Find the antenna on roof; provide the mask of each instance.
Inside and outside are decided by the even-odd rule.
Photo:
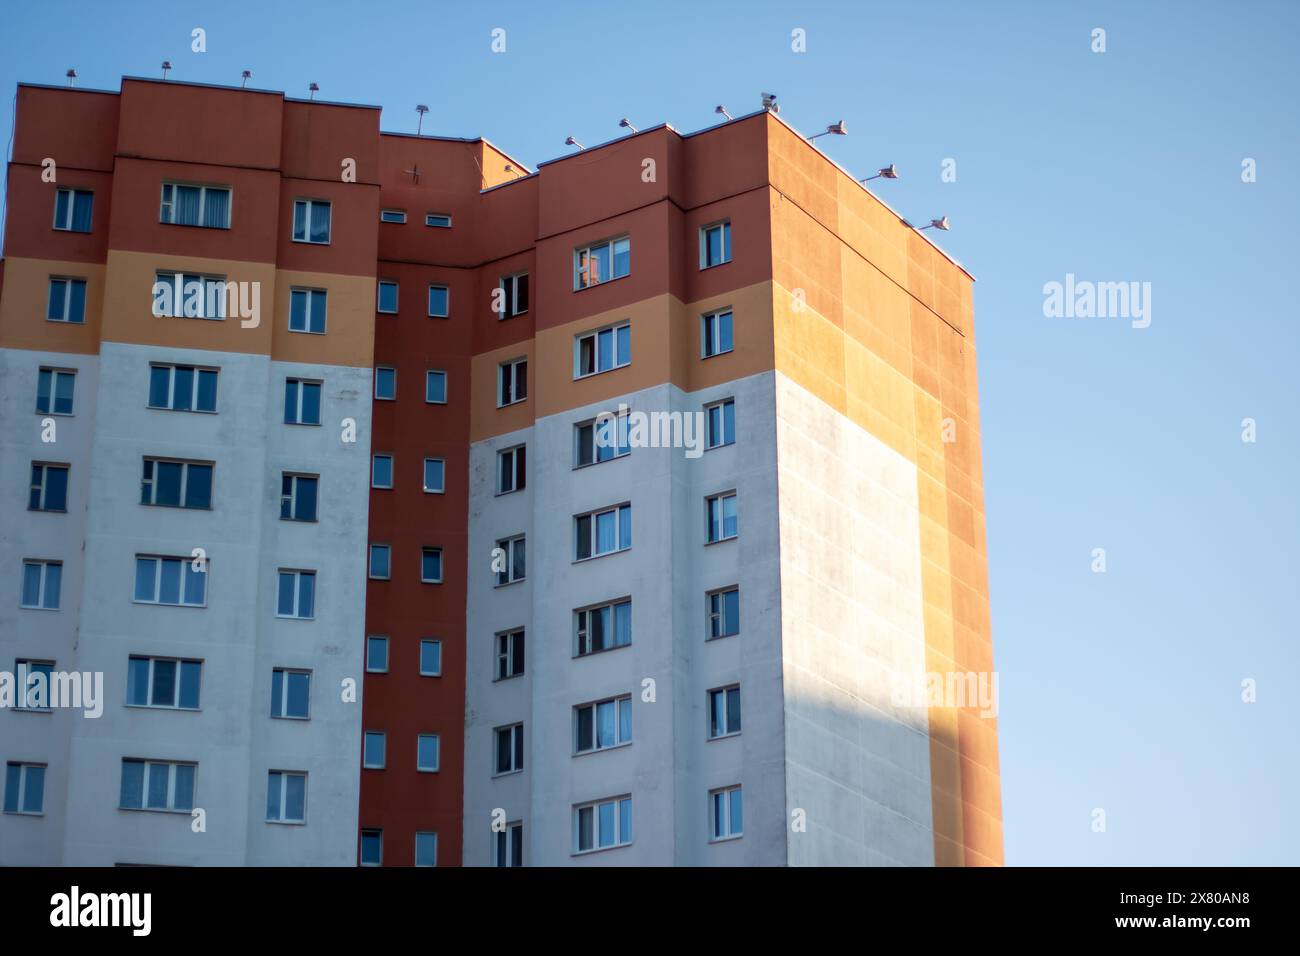
[[[168,72],[172,69],[172,63],[168,60],[164,60],[161,65],[162,73],[162,79],[166,80]]]
[[[319,87],[317,83],[313,81],[309,83],[309,100],[314,100],[315,93],[319,91]]]
[[[75,82],[77,75],[76,70],[71,68],[66,71],[65,76],[68,78],[68,87],[75,87]]]
[[[246,87],[248,80],[253,76],[250,70],[245,69],[241,73],[242,82],[241,83],[241,89]]]
[[[417,137],[421,135],[423,117],[429,111],[429,107],[424,104],[420,104],[415,107],[418,116],[419,116],[417,124]]]

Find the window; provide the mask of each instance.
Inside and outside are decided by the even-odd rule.
[[[575,611],[575,656],[583,656],[629,645],[631,641],[631,599],[625,599],[604,604]]]
[[[739,633],[739,587],[732,587],[711,592],[707,596],[710,639],[733,636]]]
[[[521,676],[525,671],[525,629],[520,629],[499,633],[495,637],[495,644],[497,660],[496,679],[501,680]]]
[[[607,415],[574,426],[575,468],[610,460],[630,454],[631,450],[627,414]]]
[[[331,205],[328,201],[303,199],[294,201],[293,241],[317,244],[326,244],[330,243],[331,224]]]
[[[738,535],[737,497],[735,492],[728,492],[706,498],[708,540],[710,543],[734,538]]]
[[[161,191],[160,218],[161,223],[226,229],[230,227],[230,189],[222,187],[189,185],[167,182],[163,182]]]
[[[15,762],[7,762],[6,767],[6,778],[4,802],[4,813],[43,815],[43,794],[46,765]]]
[[[421,639],[419,649],[419,676],[426,676],[437,677],[441,676],[442,656],[442,641],[435,639]]]
[[[200,707],[202,661],[132,655],[128,659],[127,706],[195,710]]]
[[[574,253],[574,287],[575,291],[628,275],[630,271],[630,239],[626,237],[603,241],[584,248],[576,249]]]
[[[731,226],[728,220],[703,227],[700,231],[700,268],[704,269],[731,261]]]
[[[281,823],[305,823],[305,802],[307,783],[307,774],[301,773],[273,770],[268,772],[267,805],[266,822]]]
[[[145,457],[143,461],[141,493],[141,505],[160,506],[194,509],[211,509],[213,475],[213,464]]]
[[[150,366],[150,377],[148,405],[152,408],[181,411],[215,412],[218,376],[219,370],[185,365],[163,365],[155,364]]]
[[[86,283],[84,279],[51,277],[49,284],[49,293],[47,311],[47,320],[75,324],[84,324],[86,291]]]
[[[166,762],[124,758],[122,762],[122,770],[119,807],[125,809],[188,812],[193,809],[196,771],[197,765],[193,763]]]
[[[54,662],[23,659],[16,659],[15,664],[16,690],[16,709],[46,712],[51,711],[51,683],[53,676]]]
[[[499,283],[498,316],[500,320],[526,313],[529,307],[529,273],[520,273],[514,275],[502,277]]]
[[[496,551],[493,556],[496,569],[498,587],[524,580],[526,573],[525,557],[526,553],[524,534],[509,538],[498,540],[496,544]]]
[[[389,545],[379,544],[372,544],[370,548],[369,561],[369,577],[373,579],[388,580],[391,575],[391,549]]]
[[[576,379],[630,365],[630,323],[623,324],[594,331],[576,337],[574,377]]]
[[[430,285],[428,291],[428,317],[445,318],[449,316],[449,288],[442,285]]]
[[[619,746],[632,742],[632,701],[629,695],[574,707],[574,753],[579,754]]]
[[[373,673],[386,673],[388,669],[388,638],[381,636],[368,636],[366,643],[366,671]]]
[[[386,280],[379,280],[378,287],[377,312],[385,314],[396,314],[398,310],[398,296],[399,286],[396,281]]]
[[[381,731],[365,731],[364,736],[363,759],[363,767],[371,769],[384,769],[386,761],[386,733]]]
[[[392,489],[394,469],[393,464],[393,456],[384,454],[377,454],[372,456],[372,480],[371,487],[379,489]]]
[[[286,378],[284,406],[284,420],[285,424],[308,425],[321,425],[321,400],[322,382],[294,378]]]
[[[437,836],[436,832],[423,831],[415,833],[415,867],[435,867],[437,863]]]
[[[434,547],[424,547],[421,554],[421,582],[440,584],[443,580],[443,563],[442,549]]]
[[[499,451],[497,455],[498,469],[497,494],[504,494],[522,490],[526,487],[526,446],[521,445]]]
[[[439,736],[435,734],[419,734],[417,738],[417,772],[437,772],[439,768]]]
[[[393,367],[376,367],[375,378],[375,400],[395,400],[396,380],[397,372]]]
[[[134,602],[140,603],[196,607],[205,607],[207,572],[196,568],[205,566],[195,559],[149,555],[137,555],[134,594]]]
[[[523,732],[523,723],[494,729],[494,734],[496,746],[495,773],[499,775],[521,771],[524,765]]]
[[[523,863],[523,822],[515,821],[506,824],[505,828],[493,834],[494,853],[493,858],[495,867],[521,867]]]
[[[733,335],[733,314],[731,308],[706,314],[702,318],[702,357],[706,358],[733,351],[734,346]]]
[[[426,403],[443,404],[447,403],[447,375],[446,371],[430,370],[426,372]]]
[[[21,604],[22,608],[58,610],[60,601],[62,561],[25,560],[23,564],[24,571]]]
[[[717,841],[735,838],[743,835],[743,810],[742,787],[736,786],[710,792],[712,841]]]
[[[235,295],[233,285],[228,289],[225,278],[218,276],[158,271],[153,292],[153,314],[158,317],[189,318],[212,320],[223,320],[227,314],[227,295]]]
[[[41,367],[38,376],[38,393],[36,403],[36,411],[41,414],[73,415],[74,395],[76,371]]]
[[[581,853],[630,844],[632,840],[632,802],[630,796],[625,796],[574,807],[574,843],[576,852]]]
[[[735,404],[733,399],[728,399],[721,402],[711,404],[705,407],[706,417],[706,448],[715,448],[735,443]]]
[[[739,684],[708,691],[709,711],[709,740],[741,733],[741,705]]]
[[[526,400],[527,394],[527,359],[516,359],[499,365],[498,374],[498,407],[503,407]]]
[[[290,292],[290,311],[289,330],[293,332],[323,334],[326,330],[327,302],[327,290],[294,288]]]
[[[312,619],[314,615],[314,600],[316,580],[316,572],[309,570],[299,570],[279,569],[278,574],[277,617],[296,619]]]
[[[427,493],[445,493],[445,460],[440,458],[425,458],[423,464],[423,490]]]
[[[311,522],[317,521],[317,508],[319,477],[314,475],[282,473],[280,520]]]
[[[381,209],[380,221],[384,223],[403,224],[407,222],[407,215],[405,210],[389,209]]]
[[[575,555],[577,561],[631,548],[631,504],[624,504],[615,507],[582,515],[575,516]]]
[[[283,668],[274,668],[272,673],[271,718],[309,720],[309,711],[311,672],[306,670],[299,670]]]
[[[29,511],[67,512],[67,493],[69,466],[64,464],[33,463],[31,467],[31,480],[29,498]]]
[[[383,833],[382,829],[362,829],[360,835],[360,866],[380,866],[382,862],[382,853]]]
[[[426,226],[440,228],[450,228],[452,224],[452,218],[449,214],[428,213],[426,216]]]
[[[57,189],[56,194],[56,203],[53,227],[55,230],[87,233],[91,231],[93,200],[93,192],[79,189]]]

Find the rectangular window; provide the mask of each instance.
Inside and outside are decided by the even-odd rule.
[[[50,277],[47,311],[47,320],[75,324],[83,324],[85,317],[86,283],[85,279]]]
[[[526,565],[525,557],[526,551],[524,534],[509,538],[498,540],[493,557],[496,563],[497,587],[524,580]]]
[[[705,406],[706,420],[706,447],[711,449],[735,443],[735,404],[733,398]]]
[[[217,386],[219,369],[184,365],[151,364],[148,407],[158,409],[215,413],[216,409]]]
[[[122,762],[122,770],[119,807],[125,809],[188,812],[193,809],[197,763],[166,762],[124,758]]]
[[[393,485],[394,469],[393,456],[384,454],[374,454],[372,458],[372,478],[371,487],[379,489],[391,489]]]
[[[24,659],[16,659],[14,669],[16,709],[45,712],[51,712],[51,684],[55,662]]]
[[[434,734],[419,734],[417,738],[417,772],[437,772],[439,768],[440,749],[439,744],[439,736]]]
[[[384,769],[386,762],[386,733],[381,731],[366,731],[364,735],[363,756],[363,767],[370,769]]]
[[[438,370],[429,370],[426,374],[426,403],[443,404],[447,403],[447,372]]]
[[[128,660],[127,706],[195,710],[199,709],[202,668],[202,661],[131,655]]]
[[[371,544],[369,552],[369,575],[370,579],[387,580],[391,577],[391,546],[383,544]]]
[[[328,201],[301,199],[294,202],[293,241],[317,244],[329,244],[331,235],[331,205]]]
[[[415,859],[414,866],[419,867],[435,867],[437,863],[437,833],[429,831],[420,831],[415,833]]]
[[[319,476],[282,472],[281,504],[280,515],[281,520],[312,522],[317,521]]]
[[[23,585],[20,607],[34,609],[58,610],[60,603],[62,565],[61,561],[25,560],[23,564]]]
[[[503,277],[499,280],[499,288],[498,319],[504,319],[526,313],[529,307],[529,276],[527,272]]]
[[[449,314],[449,287],[442,285],[430,285],[428,291],[428,317],[447,318]]]
[[[54,230],[87,233],[91,232],[93,201],[93,192],[79,189],[57,189],[56,194],[56,202],[53,226]]]
[[[521,676],[525,671],[525,630],[521,628],[495,634],[496,670],[496,679],[501,680]]]
[[[445,460],[440,458],[425,458],[423,464],[423,489],[425,493],[445,493]]]
[[[266,822],[300,824],[305,822],[305,804],[307,784],[307,775],[303,773],[273,770],[268,772],[267,805]]]
[[[327,290],[294,288],[290,292],[290,311],[289,330],[293,332],[320,334],[324,334],[326,330],[327,304]]]
[[[713,739],[738,734],[741,730],[741,702],[739,684],[708,691],[709,713],[709,738]]]
[[[707,595],[708,613],[709,639],[733,636],[739,633],[739,587],[731,587],[711,592]]]
[[[384,314],[396,314],[398,310],[398,297],[399,287],[398,282],[389,280],[379,280],[377,288],[377,312]]]
[[[627,236],[615,239],[607,240],[574,251],[574,287],[575,291],[628,275],[630,271],[630,240]]]
[[[574,752],[580,754],[627,744],[632,741],[632,701],[630,695],[577,706],[573,708]]]
[[[712,543],[738,537],[737,497],[734,491],[708,497],[706,501],[707,528],[708,542]]]
[[[575,560],[581,560],[631,548],[632,541],[631,504],[625,504],[575,517]]]
[[[165,181],[161,186],[160,223],[228,229],[230,225],[231,190],[225,187],[190,185]]]
[[[381,366],[376,368],[375,375],[375,399],[391,401],[395,400],[396,382],[397,373],[395,368]]]
[[[279,569],[278,574],[277,607],[277,617],[293,619],[314,619],[314,602],[316,586],[316,572],[311,570]]]
[[[632,803],[630,795],[576,806],[573,813],[574,844],[576,854],[630,844],[632,840]]]
[[[386,636],[368,636],[366,642],[366,671],[372,673],[387,673],[389,665],[389,642]]]
[[[496,755],[495,760],[495,771],[497,775],[516,772],[523,770],[524,762],[523,723],[494,729]]]
[[[69,466],[65,464],[32,463],[29,499],[29,511],[67,512],[67,492],[69,472]]]
[[[291,378],[286,378],[284,406],[284,422],[287,424],[320,426],[321,422],[321,402],[322,382]]]
[[[232,296],[236,295],[233,284],[229,288],[225,278],[220,276],[158,271],[155,278],[153,305],[153,314],[158,317],[187,318],[211,320],[223,320],[229,314],[227,306],[237,304]]]
[[[581,467],[614,459],[630,454],[629,425],[628,414],[604,416],[574,425],[574,468]]]
[[[405,210],[389,209],[382,209],[380,219],[382,223],[403,224],[407,222],[407,216]]]
[[[702,357],[706,358],[733,351],[734,347],[733,332],[733,314],[731,308],[703,315],[701,320],[702,334]]]
[[[575,338],[574,365],[574,378],[577,379],[630,365],[630,323],[624,323],[580,335]]]
[[[740,837],[743,833],[743,808],[742,789],[739,785],[710,792],[711,840],[718,841]]]
[[[43,814],[43,796],[46,765],[29,763],[9,762],[6,765],[6,779],[4,801],[4,812],[12,814],[27,814],[38,815]]]
[[[424,547],[421,554],[421,582],[439,584],[443,583],[443,557],[441,548],[431,547]]]
[[[419,676],[441,677],[442,657],[442,641],[437,639],[421,639],[419,650]]]
[[[522,490],[526,487],[526,446],[521,445],[499,451],[497,455],[497,495],[504,494]]]
[[[426,226],[438,228],[450,228],[452,224],[452,218],[449,214],[429,213],[426,216]]]
[[[631,600],[628,598],[575,611],[575,656],[583,656],[629,645],[632,639],[631,622]]]
[[[704,226],[700,230],[700,268],[704,269],[731,261],[731,226],[729,220]]]
[[[190,558],[170,557],[151,555],[136,555],[135,563],[136,567],[133,601],[140,603],[176,606],[203,607],[206,603],[207,565]],[[196,563],[205,570],[196,570]]]
[[[523,401],[527,398],[527,359],[517,359],[500,364],[498,368],[498,407],[503,407]]]
[[[383,829],[362,829],[360,833],[360,865],[377,867],[382,864]]]
[[[311,672],[306,670],[299,670],[283,668],[274,668],[272,674],[271,718],[280,719],[309,719]]]
[[[493,833],[493,865],[497,867],[521,867],[523,863],[523,825],[521,821],[508,822],[504,830]]]
[[[213,479],[213,464],[145,457],[143,461],[141,492],[141,505],[175,507],[193,509],[211,509]]]
[[[73,415],[76,371],[41,367],[38,376],[38,391],[36,403],[36,412],[42,414],[65,415]]]

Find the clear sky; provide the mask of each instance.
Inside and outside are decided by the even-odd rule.
[[[121,75],[158,76],[161,60],[172,60],[172,79],[235,84],[246,67],[255,86],[302,96],[314,80],[322,98],[382,105],[384,129],[414,132],[417,102],[429,104],[425,132],[486,137],[528,165],[564,154],[566,134],[590,145],[615,137],[620,116],[643,128],[666,120],[683,133],[712,124],[718,102],[738,115],[758,108],[760,91],[777,92],[783,118],[808,133],[843,118],[850,135],[817,140],[834,160],[863,176],[893,161],[903,178],[872,184],[893,208],[917,221],[949,215],[952,232],[930,234],[974,275],[995,663],[1001,675],[1000,749],[1008,864],[1300,864],[1300,832],[1294,818],[1300,771],[1296,542],[1300,535],[1296,251],[1300,3],[811,2],[483,3],[413,2],[65,2],[5,3],[0,14],[0,121],[8,132],[17,81],[59,84],[74,66],[81,86],[117,89]],[[1150,327],[1135,329],[1127,318],[1045,318],[1043,286],[1070,273],[1082,280],[1151,282]],[[207,53],[190,52],[192,28],[206,29]],[[506,53],[492,54],[490,32],[506,30]],[[1242,419],[1256,420],[1257,442],[1242,442]],[[806,53],[791,52],[793,29],[806,30]],[[1257,681],[1257,702],[1242,702],[1242,680]],[[1255,159],[1257,182],[1242,182],[1242,159]],[[1093,808],[1105,809],[1106,833],[1092,833]],[[1092,572],[1094,548],[1105,548],[1107,572]],[[1106,29],[1106,52],[1093,53],[1091,32]],[[941,181],[942,161],[956,160],[956,182]]]

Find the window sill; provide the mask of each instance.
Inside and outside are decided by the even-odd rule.
[[[711,742],[718,741],[741,736],[744,731],[737,731],[706,738],[706,742]]]
[[[36,811],[6,810],[2,812],[7,816],[36,817],[45,817],[44,811]]]
[[[734,439],[733,440],[721,443],[716,445],[706,446],[705,450],[706,452],[732,446],[736,443]]]
[[[711,358],[715,358],[731,354],[735,352],[734,347],[708,354],[704,354],[701,356],[701,360],[707,360]]]
[[[290,327],[288,331],[293,334],[317,335],[322,336],[326,335],[326,330],[321,330],[319,331],[307,329],[295,329]]]
[[[733,535],[713,540],[705,541],[705,547],[722,544],[739,539],[738,538],[738,534]]]
[[[743,833],[726,836],[710,838],[709,843],[710,845],[733,842],[739,840],[743,837]]]
[[[182,713],[202,713],[201,708],[195,708],[173,707],[159,705],[137,704],[127,702],[123,706],[129,709],[148,711],[181,712]]]
[[[523,773],[523,768],[502,772],[497,772],[492,774],[492,779],[496,779],[508,777],[521,774]]]
[[[158,224],[168,226],[194,229],[213,230],[230,231],[231,227],[229,225],[223,226],[216,226],[197,223],[179,223],[160,220]]]
[[[729,258],[716,263],[708,264],[702,264],[700,267],[700,271],[706,271],[730,264],[734,260]]]
[[[617,844],[605,847],[596,847],[585,850],[576,850],[571,853],[571,857],[583,857],[595,854],[626,848],[634,845],[634,840],[627,843]]]
[[[53,608],[49,608],[36,606],[20,605],[21,610],[55,611],[61,610],[57,607]]]
[[[630,367],[633,362],[629,361],[624,363],[612,366],[607,369],[599,370],[592,372],[575,374],[572,381],[582,381]]]
[[[155,410],[171,412],[200,414],[209,415],[217,415],[216,410],[192,409],[177,409],[158,406],[147,405],[146,408],[150,410]]]
[[[269,825],[290,826],[306,826],[306,820],[266,820],[265,822]]]
[[[499,582],[494,585],[494,590],[506,588],[513,585],[527,582],[526,581],[526,577],[523,577],[503,582]]]
[[[75,413],[43,412],[37,409],[35,413],[36,415],[44,417],[49,417],[70,418],[75,417]]]
[[[328,246],[331,244],[330,240],[320,241],[305,239],[292,238],[292,242],[296,244],[319,246]]]
[[[603,280],[583,286],[575,286],[574,293],[578,293],[589,290],[606,286],[610,284],[630,277],[630,270],[628,274],[617,276],[613,276],[609,279]]]
[[[130,813],[154,813],[188,817],[192,815],[192,809],[157,808],[147,807],[123,807],[119,805],[117,810]]]
[[[526,397],[505,403],[498,403],[497,408],[500,409],[510,408],[516,406],[524,404],[528,401]]]
[[[572,754],[573,758],[583,757],[626,748],[631,746],[634,742],[629,740],[614,745],[576,752]]]
[[[576,558],[570,563],[575,564],[584,563],[626,552],[631,551],[631,546],[620,548],[611,551],[592,555],[585,557]]]

